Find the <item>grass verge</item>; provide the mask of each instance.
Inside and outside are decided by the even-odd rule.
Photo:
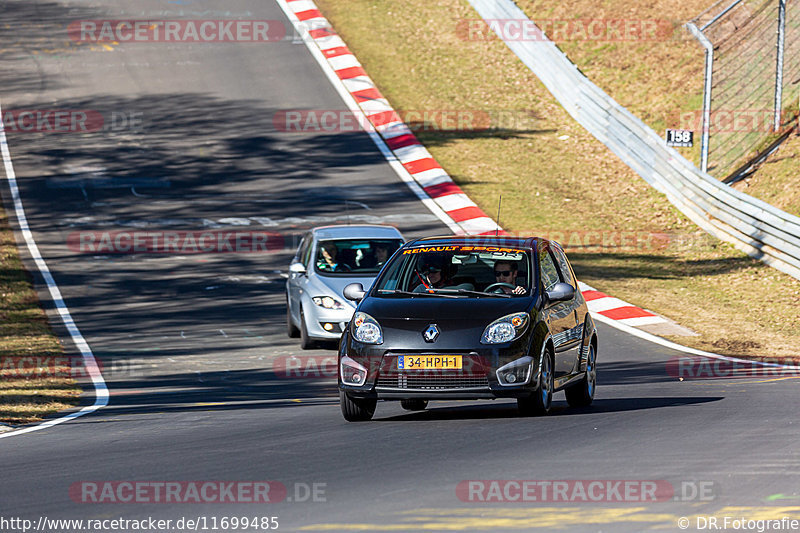
[[[4,209],[0,205],[0,422],[14,425],[35,422],[52,413],[77,405],[81,390],[72,378],[74,367],[64,355],[62,346],[50,327],[32,285],[31,276],[24,270]]]
[[[374,2],[367,0],[316,0],[322,10],[355,53],[378,86],[398,110],[476,110],[504,118],[501,128],[482,129],[418,127],[418,137],[468,194],[485,212],[494,214],[499,194],[503,195],[502,225],[515,234],[552,236],[564,243],[580,278],[603,291],[659,313],[699,333],[697,337],[672,338],[684,344],[729,355],[756,358],[794,358],[800,335],[800,282],[778,272],[702,232],[578,124],[559,105],[539,81],[502,43],[495,40],[465,40],[458,30],[460,20],[479,18],[465,0]],[[608,77],[621,68],[644,73],[658,62],[662,52],[644,49],[624,67],[608,68]],[[658,99],[673,87],[680,87],[686,81],[679,77],[663,86],[647,87],[647,76],[636,89],[620,86],[620,90],[652,92],[647,98]],[[552,0],[542,5],[553,5],[551,17],[559,17],[560,4]],[[621,1],[606,4],[626,4],[633,11],[641,4]],[[594,51],[597,62],[606,55],[604,50]],[[623,106],[636,98],[619,98]]]
[[[798,161],[800,161],[800,137],[792,135],[748,178],[733,185],[738,189],[792,214],[800,216],[800,187],[798,187]]]

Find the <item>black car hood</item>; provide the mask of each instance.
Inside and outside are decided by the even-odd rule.
[[[444,351],[454,350],[461,351],[479,349],[482,332],[491,322],[506,315],[529,310],[533,305],[533,299],[525,297],[501,298],[444,298],[422,296],[413,298],[405,297],[372,297],[363,301],[359,309],[376,319],[381,326],[384,336],[383,349],[391,351],[405,350]],[[422,335],[431,324],[436,324],[440,333],[434,342],[426,342]]]

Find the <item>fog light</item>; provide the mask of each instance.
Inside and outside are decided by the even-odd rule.
[[[343,383],[348,385],[361,386],[365,383],[367,375],[367,369],[363,366],[348,356],[342,356],[340,364],[340,375]]]
[[[323,328],[324,329],[327,331],[332,331],[334,328],[333,324],[329,323],[324,323]]]
[[[496,372],[499,384],[503,386],[522,385],[529,383],[531,378],[533,358],[526,356],[511,362],[498,369]]]

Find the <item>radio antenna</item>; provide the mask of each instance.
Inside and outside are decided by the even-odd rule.
[[[495,236],[497,237],[499,233],[500,212],[502,199],[502,195],[500,195],[498,203],[498,209],[496,223],[496,232]]]

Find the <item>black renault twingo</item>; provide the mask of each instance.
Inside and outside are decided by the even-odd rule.
[[[367,291],[358,283],[345,287],[344,297],[360,303],[341,339],[338,357],[338,378],[342,413],[348,421],[370,420],[379,400],[399,400],[406,410],[424,410],[430,400],[515,398],[523,415],[548,414],[555,391],[564,390],[570,406],[588,406],[594,398],[596,383],[597,332],[562,246],[546,239],[475,236],[421,238],[408,243],[396,252]]]

